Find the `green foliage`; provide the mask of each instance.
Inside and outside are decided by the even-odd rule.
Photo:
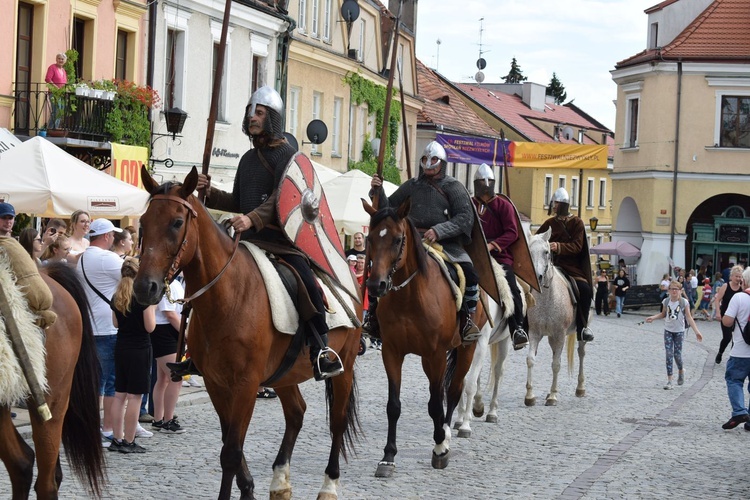
[[[554,71],[552,77],[546,91],[546,95],[554,97],[554,102],[559,105],[563,104],[567,97],[567,93],[564,86],[557,77]]]
[[[67,83],[72,84],[76,82],[77,77],[75,69],[75,64],[79,58],[79,53],[74,49],[68,49],[65,53],[67,59],[63,67],[66,71],[67,75]]]
[[[112,84],[117,88],[117,94],[113,103],[113,109],[108,113],[105,125],[106,132],[111,136],[111,140],[118,143],[145,147],[150,148],[150,134],[151,124],[148,118],[148,108],[159,108],[160,100],[158,93],[149,87],[139,86],[132,82],[115,80]]]
[[[511,68],[508,74],[501,79],[506,83],[513,84],[517,84],[527,80],[527,77],[523,76],[522,70],[515,57],[513,57],[511,63]]]
[[[375,115],[376,123],[376,137],[381,138],[387,92],[386,87],[376,84],[357,73],[348,73],[343,81],[350,87],[352,101],[358,105],[367,104],[369,112]],[[401,103],[392,98],[386,141],[386,149],[383,168],[383,175],[385,179],[398,185],[401,181],[394,154],[397,145],[401,113]],[[377,152],[373,152],[368,135],[362,151],[362,161],[357,162],[349,161],[349,169],[358,169],[373,176],[377,171]]]

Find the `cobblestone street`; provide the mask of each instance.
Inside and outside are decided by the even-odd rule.
[[[698,322],[705,340],[698,344],[692,331],[684,348],[686,384],[666,392],[662,322],[638,325],[646,311],[617,318],[594,319],[595,342],[587,346],[585,398],[574,397],[576,377],[569,377],[563,360],[558,407],[542,406],[551,380],[551,353],[546,341],[541,344],[535,374],[536,407],[524,407],[527,350],[511,352],[501,390],[499,424],[489,424],[475,418],[471,439],[459,439],[453,430],[451,462],[446,470],[431,468],[432,424],[427,412],[427,383],[417,357],[409,357],[404,367],[404,381],[395,475],[390,480],[373,477],[386,440],[386,382],[380,352],[372,349],[358,359],[359,411],[363,433],[355,456],[342,465],[340,499],[557,498],[746,498],[746,459],[750,433],[741,428],[725,432],[720,427],[731,415],[724,382],[724,362],[716,366],[714,359],[721,335],[718,322]],[[215,498],[220,485],[220,432],[217,418],[203,389],[185,388],[177,411],[186,433],[138,440],[149,451],[139,455],[106,453],[109,482],[104,498]],[[296,498],[315,498],[322,483],[329,445],[322,383],[308,382],[301,387],[309,408],[292,461],[291,480]],[[244,451],[255,480],[257,498],[267,498],[272,465],[284,429],[279,400],[258,400]],[[72,476],[63,457],[64,471],[61,498],[86,498],[86,493]],[[0,497],[8,498],[10,488],[6,474],[0,475]],[[28,427],[19,422],[19,429],[28,434]],[[233,498],[240,496],[235,486]]]

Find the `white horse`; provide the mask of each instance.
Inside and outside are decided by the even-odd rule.
[[[505,272],[500,265],[493,261],[493,268],[496,274],[501,301],[505,304],[509,304],[505,311],[493,300],[488,297],[488,307],[487,314],[492,320],[493,326],[487,321],[481,331],[481,335],[477,340],[473,359],[471,367],[465,378],[462,398],[457,409],[457,418],[453,428],[458,429],[458,438],[469,438],[471,434],[470,423],[473,415],[478,418],[484,414],[484,404],[482,400],[482,392],[479,388],[482,368],[488,352],[492,352],[490,377],[484,392],[492,395],[489,412],[486,417],[486,422],[497,423],[498,392],[504,373],[505,364],[511,343],[508,325],[508,319],[513,313],[513,298],[509,287],[504,278]],[[525,311],[526,303],[522,293],[522,300]]]
[[[526,406],[533,406],[537,400],[532,389],[533,372],[539,341],[546,335],[553,352],[552,369],[553,375],[551,388],[546,400],[547,407],[557,405],[558,385],[558,373],[560,368],[563,346],[567,336],[567,358],[569,375],[573,374],[576,336],[576,319],[572,296],[567,280],[560,270],[553,265],[549,243],[551,228],[543,234],[531,236],[529,240],[529,248],[533,264],[543,293],[532,292],[537,304],[528,311],[529,334],[529,349],[527,357],[527,389],[524,402]],[[585,342],[578,342],[579,369],[576,396],[581,398],[585,395],[583,362],[585,355]],[[588,313],[590,316],[590,304],[587,304]]]

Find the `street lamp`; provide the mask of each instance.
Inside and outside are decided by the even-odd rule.
[[[161,138],[171,136],[174,141],[181,133],[186,120],[188,116],[186,112],[177,107],[174,107],[164,112],[168,133],[166,134],[151,132],[151,152],[153,152],[153,148],[156,141]],[[165,167],[170,168],[172,167],[174,163],[172,159],[168,158],[164,160],[159,160],[152,157],[150,160],[152,166],[156,163],[164,163]]]
[[[598,225],[598,218],[596,217],[591,217],[589,221],[590,228],[593,233],[594,230],[595,232]]]

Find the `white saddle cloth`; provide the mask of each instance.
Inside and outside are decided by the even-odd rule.
[[[251,254],[258,265],[266,287],[271,308],[274,326],[280,332],[292,335],[296,333],[299,321],[299,315],[275,268],[269,259],[267,252],[247,241],[241,241]],[[326,314],[326,322],[330,330],[341,327],[355,328],[348,316],[344,307],[337,299],[333,292],[317,277],[320,284],[328,300],[329,307],[335,312]],[[353,301],[341,288],[337,287],[339,294],[351,311],[355,310]]]

